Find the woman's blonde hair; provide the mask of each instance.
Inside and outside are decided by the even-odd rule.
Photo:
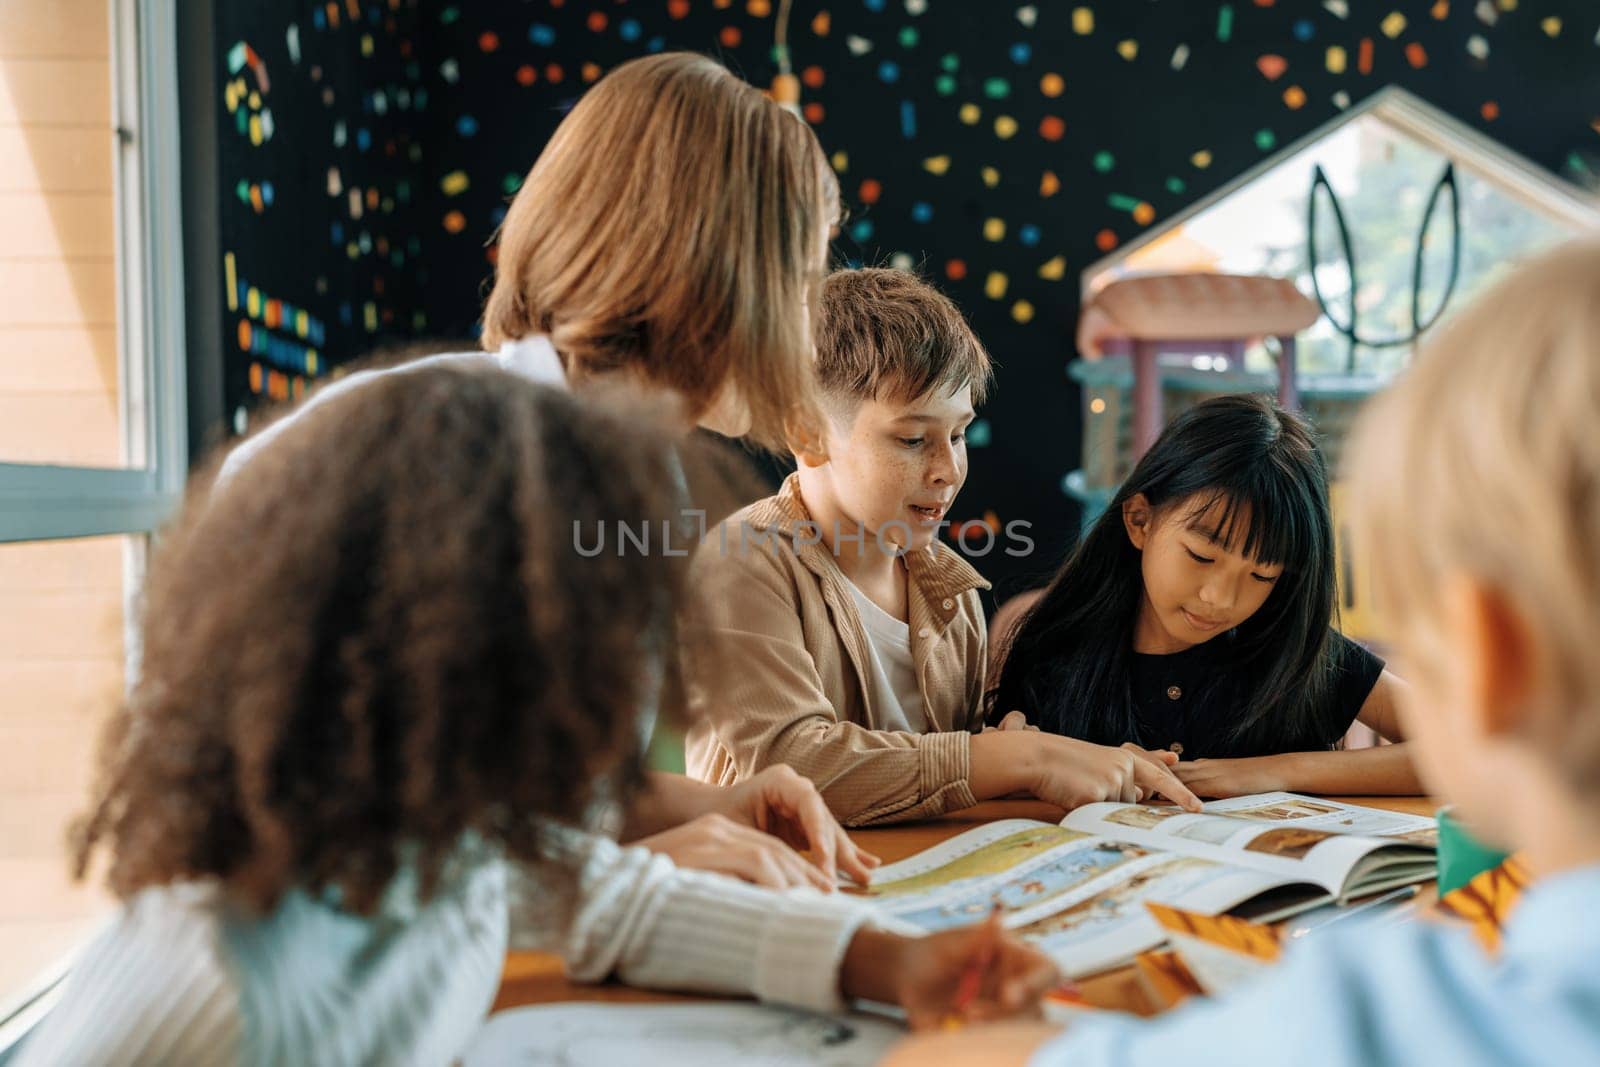
[[[671,52],[618,66],[583,97],[560,126],[530,171],[500,230],[496,280],[484,314],[484,343],[488,349],[531,334],[548,333],[575,380],[626,368],[684,395],[693,416],[702,416],[729,386],[751,413],[750,439],[774,449],[815,421],[812,350],[805,309],[825,267],[827,232],[839,213],[838,185],[809,126],[709,58]]]
[[[1531,627],[1542,673],[1558,687],[1535,725],[1536,742],[1573,785],[1600,781],[1600,673],[1594,669],[1594,648],[1600,636],[1600,270],[1600,241],[1587,240],[1559,248],[1514,271],[1428,339],[1408,373],[1368,406],[1354,445],[1352,470],[1359,543],[1371,558],[1379,611],[1408,648],[1443,669],[1453,668],[1432,618],[1444,581],[1453,574],[1467,574],[1496,588]]]

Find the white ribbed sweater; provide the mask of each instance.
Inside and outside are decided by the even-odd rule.
[[[521,918],[561,910],[537,884],[498,860],[480,863],[408,915],[388,909],[375,918],[354,916],[294,892],[268,917],[250,918],[229,907],[213,887],[193,884],[148,890],[135,896],[76,963],[62,999],[22,1048],[21,1064],[264,1064],[449,1063],[462,1052],[494,999],[508,943],[561,952],[574,979],[595,982],[614,974],[627,983],[653,988],[744,995],[824,1010],[839,1007],[838,970],[844,950],[867,912],[861,903],[811,892],[773,893],[707,873],[677,869],[667,858],[591,835],[572,835],[568,852],[578,871],[569,918],[558,927]]]

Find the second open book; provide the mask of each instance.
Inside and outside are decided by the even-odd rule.
[[[1190,814],[1175,808],[1099,802],[1076,809],[1058,825],[1030,820],[1005,820],[978,827],[921,853],[877,870],[865,895],[894,918],[928,932],[979,922],[998,903],[1006,926],[1053,957],[1068,976],[1082,976],[1122,963],[1165,940],[1143,902],[1152,901],[1207,914],[1226,912],[1268,922],[1330,900],[1344,900],[1434,877],[1435,820],[1286,793],[1269,793],[1207,803],[1204,813]]]

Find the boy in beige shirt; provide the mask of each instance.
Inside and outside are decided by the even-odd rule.
[[[1105,747],[1022,729],[1021,715],[1008,718],[1009,729],[982,731],[987,627],[978,593],[988,583],[937,535],[968,471],[965,433],[991,381],[990,359],[952,302],[905,271],[861,269],[837,272],[824,282],[817,317],[817,372],[826,415],[823,439],[794,447],[798,469],[775,495],[741,510],[710,533],[695,559],[695,601],[685,633],[687,694],[696,719],[687,741],[688,771],[703,780],[730,785],[779,762],[812,779],[839,820],[850,825],[932,817],[994,797],[1026,792],[1066,807],[1102,799],[1135,800],[1155,791],[1197,808],[1193,795],[1167,771],[1168,755]]]

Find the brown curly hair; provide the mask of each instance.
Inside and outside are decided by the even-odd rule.
[[[402,864],[415,863],[424,896],[470,835],[514,859],[539,863],[549,820],[578,824],[600,794],[626,799],[643,779],[639,709],[655,704],[675,669],[673,620],[684,557],[655,551],[579,555],[574,534],[601,524],[673,521],[683,508],[683,466],[703,458],[672,429],[686,418],[669,404],[548,390],[486,364],[461,363],[386,373],[307,408],[239,472],[208,489],[199,477],[177,521],[160,539],[143,596],[141,664],[126,706],[107,729],[96,801],[77,831],[76,868],[80,878],[99,846],[110,851],[109,885],[121,896],[182,879],[214,877],[238,900],[265,911],[290,887],[338,891],[345,909],[369,913]]]

